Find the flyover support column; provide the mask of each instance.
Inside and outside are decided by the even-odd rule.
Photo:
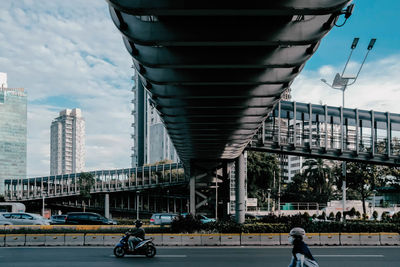
[[[235,218],[237,223],[244,223],[245,219],[245,177],[246,169],[245,171],[246,166],[245,161],[245,152],[244,152],[236,159],[235,164],[235,174],[236,178],[235,185],[236,198],[235,205],[236,205],[235,210]]]
[[[195,200],[196,198],[195,191],[196,177],[193,175],[191,175],[189,183],[190,193],[189,206],[190,204],[190,213],[193,215],[197,214],[196,213],[196,205]]]
[[[104,208],[105,206],[104,216],[108,219],[110,218],[109,205],[109,194],[105,194],[105,199]]]

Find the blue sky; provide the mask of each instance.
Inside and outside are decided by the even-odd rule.
[[[61,109],[78,107],[82,109],[86,122],[86,162],[87,170],[111,168],[124,168],[130,166],[130,130],[131,118],[130,114],[131,60],[122,43],[121,36],[110,19],[106,0],[0,0],[0,72],[8,73],[8,87],[24,87],[28,93],[28,176],[49,175],[49,139],[51,122]],[[400,98],[400,36],[398,26],[400,20],[397,15],[400,5],[399,0],[355,0],[356,5],[353,15],[342,28],[335,27],[323,40],[318,50],[292,85],[292,94],[295,101],[341,105],[341,92],[329,88],[320,82],[320,77],[332,81],[336,72],[341,72],[348,55],[350,45],[354,37],[361,37],[360,42],[349,65],[349,74],[357,69],[364,55],[370,38],[378,39],[356,84],[349,88],[346,94],[346,106],[400,113],[398,102]]]

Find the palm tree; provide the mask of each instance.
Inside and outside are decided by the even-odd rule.
[[[321,159],[309,159],[304,162],[303,166],[304,170],[304,176],[311,191],[317,199],[324,199],[328,200],[330,193],[332,184],[331,177],[331,170],[327,164]]]

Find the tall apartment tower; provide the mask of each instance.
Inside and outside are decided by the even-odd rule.
[[[23,88],[7,88],[7,73],[0,73],[0,194],[4,194],[4,179],[15,178],[26,178],[27,146],[27,96]]]
[[[85,165],[85,122],[80,109],[75,108],[71,110],[69,109],[64,110],[59,113],[59,117],[55,118],[51,125],[50,155],[51,159],[50,166],[50,175],[56,175],[83,172]]]

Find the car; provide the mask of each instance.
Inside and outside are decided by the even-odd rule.
[[[204,224],[214,222],[217,220],[210,218],[209,218],[203,215],[198,215],[196,216],[200,221],[200,222]]]
[[[51,216],[50,220],[50,224],[53,225],[61,224],[65,224],[66,219],[67,215],[63,214],[65,215],[55,215]]]
[[[74,225],[113,225],[118,224],[113,220],[111,220],[104,217],[99,214],[95,213],[87,212],[70,212],[72,213],[68,213],[65,220],[65,224]]]
[[[14,213],[10,212],[12,213],[2,213],[2,217],[3,217],[8,221],[15,225],[50,225],[49,220],[48,220],[44,218],[40,215],[39,214],[27,213],[18,212]]]
[[[155,213],[157,214],[153,214],[150,219],[150,224],[153,225],[170,225],[175,218],[178,217],[178,214],[166,213]]]
[[[14,224],[7,219],[8,218],[3,217],[3,215],[4,214],[0,213],[0,225],[5,226],[9,225],[13,225]]]

